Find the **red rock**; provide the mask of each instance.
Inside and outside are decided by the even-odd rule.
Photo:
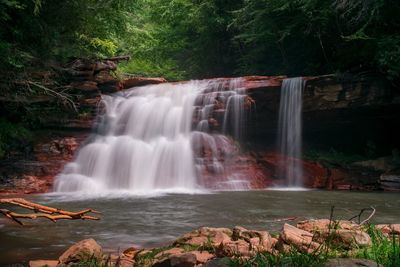
[[[181,245],[185,244],[202,246],[203,245],[207,245],[210,241],[212,246],[217,246],[225,241],[230,240],[230,236],[232,235],[232,231],[227,228],[220,228],[202,227],[202,228],[186,234],[181,237],[174,242],[174,245]]]
[[[77,262],[82,261],[86,259],[93,258],[101,260],[102,254],[102,249],[100,245],[93,239],[86,239],[77,243],[72,246],[62,254],[59,258],[59,263],[61,264],[65,264]]]
[[[80,81],[82,82],[77,82],[71,83],[71,85],[70,86],[74,88],[82,91],[85,93],[94,93],[98,92],[99,88],[97,86],[97,82],[93,81]]]
[[[122,81],[122,88],[125,89],[133,87],[142,86],[146,85],[155,84],[166,83],[167,81],[166,79],[162,78],[157,78],[139,77],[130,77],[132,78],[128,78]]]
[[[360,225],[353,223],[349,221],[342,220],[336,221],[331,221],[328,219],[320,219],[316,220],[310,220],[302,221],[297,223],[297,228],[313,233],[316,232],[325,232],[330,230],[339,229],[354,230],[358,230],[360,229]]]
[[[29,267],[56,267],[58,265],[58,261],[56,260],[35,260],[33,261],[29,261]]]
[[[250,244],[247,242],[243,240],[238,240],[234,241],[230,240],[231,241],[226,241],[222,242],[216,250],[216,255],[219,257],[236,257],[251,256],[255,254],[255,251],[252,250]]]
[[[321,245],[318,243],[313,241],[313,234],[309,232],[299,229],[291,225],[285,223],[282,230],[280,234],[280,239],[285,242],[285,243],[294,247],[300,251],[303,252],[312,253],[317,250],[318,250]]]
[[[156,254],[155,258],[161,258],[166,256],[168,257],[172,255],[180,255],[184,253],[184,250],[181,248],[177,248],[175,247],[170,249],[157,253],[159,254]]]
[[[215,257],[216,256],[206,251],[191,251],[190,253],[194,254],[196,258],[197,262],[197,264],[203,264],[211,259]]]
[[[236,240],[243,239],[250,243],[251,245],[251,250],[253,250],[257,252],[271,252],[273,246],[272,239],[270,235],[267,231],[248,230],[242,227],[238,226],[236,226],[233,230],[232,240]]]
[[[134,259],[135,256],[140,250],[134,247],[130,247],[132,248],[129,248],[125,250],[124,250],[122,254],[127,257],[131,259]]]

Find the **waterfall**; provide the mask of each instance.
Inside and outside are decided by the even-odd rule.
[[[278,148],[281,154],[285,156],[281,166],[279,176],[286,179],[288,187],[300,187],[303,185],[302,180],[303,173],[302,166],[302,162],[300,161],[302,150],[302,96],[304,85],[305,84],[302,77],[286,79],[282,82],[281,92],[281,96],[279,112],[278,139]]]
[[[220,134],[222,121],[228,121],[237,114],[243,113],[243,101],[232,100],[239,94],[236,89],[240,84],[236,78],[231,80],[215,80],[193,81],[181,83],[152,85],[134,88],[112,95],[102,95],[102,114],[98,114],[98,123],[95,133],[79,151],[74,161],[67,164],[62,173],[56,177],[54,189],[59,192],[102,192],[112,190],[126,190],[139,193],[167,189],[177,189],[194,190],[202,186],[208,187],[204,173],[211,173],[222,176],[227,181],[224,165],[225,160],[220,157],[232,151],[230,138]],[[239,135],[240,117],[232,129],[232,135]],[[222,113],[221,122],[213,118]],[[240,93],[242,99],[244,94]]]

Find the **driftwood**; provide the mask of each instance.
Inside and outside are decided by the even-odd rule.
[[[67,211],[52,207],[46,206],[31,202],[21,198],[8,198],[6,199],[0,199],[0,204],[7,204],[19,206],[34,211],[34,213],[26,214],[22,214],[16,213],[6,209],[0,209],[0,214],[4,215],[7,218],[23,226],[23,223],[18,219],[30,219],[45,218],[55,222],[58,220],[62,219],[77,220],[75,219],[90,220],[99,220],[100,218],[86,214],[90,213],[94,213],[98,214],[101,213],[92,209],[88,209],[76,212]]]
[[[368,222],[375,214],[376,210],[375,208],[371,206],[370,208],[366,208],[362,209],[358,215],[356,215],[349,219],[349,221],[351,221],[356,218],[358,218],[358,224],[362,225]],[[371,211],[370,215],[365,220],[361,221],[361,218],[362,214],[366,211]]]

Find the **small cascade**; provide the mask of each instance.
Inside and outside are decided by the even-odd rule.
[[[281,96],[279,114],[278,137],[278,148],[281,154],[285,156],[281,166],[279,176],[287,180],[287,186],[292,187],[300,187],[303,185],[302,178],[303,174],[301,158],[302,150],[302,95],[305,82],[301,77],[296,78],[285,79],[282,84],[281,91]]]
[[[218,80],[210,82],[208,89],[198,96],[196,100],[198,106],[198,110],[194,117],[198,122],[193,133],[193,143],[196,169],[199,177],[202,177],[202,185],[206,187],[212,187],[216,189],[239,190],[250,189],[246,178],[234,173],[231,169],[233,159],[240,151],[238,145],[235,141],[240,141],[243,137],[243,131],[245,120],[247,96],[242,87],[242,80],[239,78],[227,80]]]
[[[126,190],[135,194],[157,190],[172,190],[177,189],[194,190],[198,188],[218,188],[214,181],[228,184],[219,189],[245,189],[245,181],[239,184],[234,177],[235,186],[229,186],[230,177],[228,163],[231,156],[239,151],[236,143],[227,134],[240,139],[242,131],[246,96],[240,88],[240,79],[192,81],[174,84],[161,84],[134,88],[109,96],[103,95],[102,112],[99,116],[95,134],[88,139],[88,143],[81,148],[74,161],[66,165],[65,170],[55,179],[55,192],[103,192],[111,190]],[[222,135],[222,131],[227,135]]]

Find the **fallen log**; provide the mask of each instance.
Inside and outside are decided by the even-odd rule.
[[[101,214],[97,211],[92,209],[86,209],[81,211],[75,212],[68,211],[31,202],[21,198],[8,198],[4,199],[0,199],[0,204],[6,204],[19,206],[34,211],[34,213],[26,214],[22,214],[13,212],[7,209],[0,209],[0,214],[4,215],[7,218],[23,226],[23,223],[18,219],[30,219],[45,218],[55,222],[58,220],[62,219],[77,220],[75,219],[90,220],[99,220],[99,217],[92,216],[86,214],[90,213]]]

